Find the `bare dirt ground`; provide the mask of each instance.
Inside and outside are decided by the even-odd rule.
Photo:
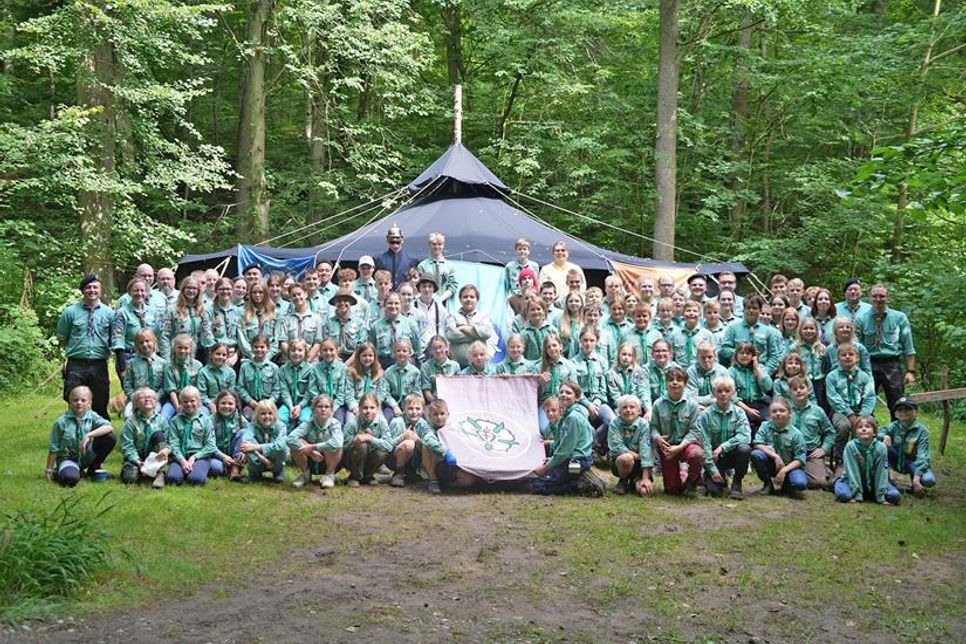
[[[844,618],[841,606],[798,605],[784,596],[745,598],[728,580],[744,574],[764,582],[772,572],[766,569],[742,569],[741,552],[696,556],[679,575],[642,563],[625,573],[629,582],[624,592],[616,592],[595,573],[594,552],[588,552],[589,569],[578,570],[564,554],[571,535],[561,534],[557,545],[539,532],[541,512],[608,510],[600,501],[547,499],[518,494],[456,494],[434,499],[414,489],[400,494],[377,488],[357,493],[386,496],[390,514],[378,505],[340,513],[338,524],[308,521],[292,529],[316,530],[320,537],[313,548],[292,551],[275,569],[248,572],[241,582],[230,585],[198,585],[198,590],[119,613],[65,620],[0,632],[0,640],[50,642],[295,642],[323,640],[337,642],[440,641],[544,642],[549,641],[689,641],[710,639],[747,642],[788,641],[788,622],[810,625],[801,639],[828,641],[861,640],[902,641],[901,635],[858,616]],[[669,519],[638,528],[642,540],[652,531],[697,535],[694,525],[747,529],[754,514],[729,515],[713,504],[700,502],[672,507],[660,497],[650,502],[658,515],[667,506]],[[953,562],[924,562],[925,583],[951,582],[962,573],[962,558]],[[692,575],[721,579],[689,599],[674,600],[676,578],[682,587]],[[966,639],[966,618],[961,614],[950,622],[952,642]],[[285,544],[252,542],[251,548],[286,548]],[[763,506],[757,518],[766,520],[776,511]],[[732,611],[733,620],[708,617]],[[634,499],[616,499],[618,503],[641,501]]]

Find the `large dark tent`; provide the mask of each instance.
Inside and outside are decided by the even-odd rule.
[[[220,252],[187,256],[179,263],[179,274],[229,261],[226,274],[233,274],[256,259],[270,266],[299,272],[314,260],[335,260],[354,263],[363,255],[375,256],[386,251],[386,231],[394,224],[400,226],[405,234],[407,252],[416,257],[426,256],[425,240],[429,233],[438,232],[446,236],[446,256],[451,259],[501,265],[513,259],[514,240],[523,237],[532,242],[531,259],[542,265],[552,261],[552,244],[564,239],[570,248],[570,260],[586,269],[590,283],[600,283],[604,273],[617,271],[621,266],[690,271],[711,274],[726,270],[747,274],[747,269],[740,263],[714,264],[682,264],[645,259],[601,248],[552,227],[510,202],[512,191],[462,144],[456,143],[407,186],[408,202],[390,214],[368,222],[361,222],[357,230],[314,247],[304,248],[281,248],[238,246]]]

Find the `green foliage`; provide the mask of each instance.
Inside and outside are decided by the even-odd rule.
[[[0,621],[15,622],[47,615],[57,604],[73,597],[96,577],[112,561],[112,549],[109,536],[102,528],[104,514],[110,510],[110,506],[103,506],[106,495],[92,508],[84,507],[78,497],[65,497],[47,514],[20,512],[8,514],[0,523]]]

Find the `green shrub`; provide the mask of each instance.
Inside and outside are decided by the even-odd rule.
[[[100,507],[106,498],[105,494],[92,511],[85,510],[76,496],[66,497],[48,514],[41,516],[25,512],[7,515],[0,523],[0,620],[11,622],[43,616],[59,601],[72,596],[93,580],[96,573],[110,563],[111,557],[108,535],[99,527],[99,519],[111,506]]]

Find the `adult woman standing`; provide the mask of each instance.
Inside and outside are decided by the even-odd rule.
[[[126,369],[127,361],[133,357],[136,351],[135,338],[140,329],[149,329],[158,334],[161,329],[161,322],[158,318],[158,311],[148,305],[149,286],[146,280],[136,276],[128,282],[127,291],[130,299],[116,309],[112,326],[111,341],[111,348],[114,352],[116,359],[115,366],[119,379]]]
[[[193,339],[198,360],[205,364],[207,351],[214,343],[210,313],[206,311],[198,280],[190,275],[182,281],[174,307],[168,310],[163,323],[161,338],[161,356],[167,359],[171,359],[172,339],[184,333]]]
[[[238,329],[238,346],[243,359],[253,359],[251,343],[254,338],[259,335],[265,335],[270,341],[268,354],[266,360],[270,361],[278,354],[281,325],[276,315],[275,305],[268,293],[268,289],[264,281],[256,281],[249,287],[249,296]]]

